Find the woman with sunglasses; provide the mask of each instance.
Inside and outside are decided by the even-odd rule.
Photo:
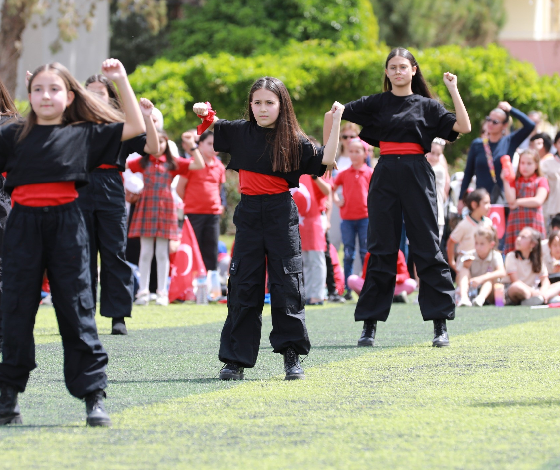
[[[490,112],[485,121],[486,133],[472,142],[468,155],[460,195],[462,199],[472,179],[475,175],[477,188],[485,188],[491,196],[492,203],[497,203],[499,195],[503,193],[503,182],[499,176],[502,169],[500,158],[504,155],[513,155],[519,146],[535,127],[535,123],[525,114],[504,101],[499,103],[497,107]],[[507,133],[510,115],[521,122],[522,127],[511,133]]]

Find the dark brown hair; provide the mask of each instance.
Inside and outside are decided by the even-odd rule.
[[[1,80],[0,81],[0,115],[17,116],[18,112],[14,102],[11,96]]]
[[[560,239],[560,230],[558,230],[556,229],[551,232],[548,239],[549,247],[557,237],[558,238]]]
[[[90,84],[98,82],[105,86],[109,97],[109,103],[111,106],[119,111],[123,111],[121,101],[117,91],[112,81],[108,79],[105,75],[101,74],[96,74],[87,78],[84,85],[86,89]]]
[[[252,111],[251,104],[253,99],[253,95],[257,90],[264,89],[271,91],[279,98],[279,114],[273,130],[270,134],[270,142],[272,146],[272,165],[273,171],[284,172],[291,172],[299,169],[301,149],[301,139],[307,137],[301,128],[297,120],[289,93],[282,81],[272,77],[264,77],[257,80],[252,86],[249,93],[247,117],[249,121],[256,123],[256,119]]]
[[[124,115],[111,107],[94,96],[83,87],[70,73],[66,67],[59,63],[55,62],[50,64],[42,65],[34,71],[28,83],[28,93],[31,93],[33,82],[38,75],[43,72],[47,72],[56,73],[63,81],[67,90],[74,92],[74,100],[66,109],[63,114],[62,121],[62,125],[69,125],[82,122],[107,123],[118,122],[124,122]],[[37,122],[37,115],[30,105],[30,111],[20,130],[18,141],[20,142],[26,137]]]
[[[411,53],[406,49],[401,47],[397,47],[390,52],[386,60],[385,69],[387,69],[390,60],[395,57],[402,57],[406,59],[410,62],[412,67],[416,67],[416,74],[412,77],[412,81],[411,85],[413,93],[418,94],[427,98],[433,98],[433,96],[426,81],[423,76],[419,64]],[[385,91],[392,91],[392,84],[388,76],[385,74],[383,90]]]
[[[162,154],[166,156],[165,168],[172,171],[177,169],[178,165],[175,158],[171,153],[170,148],[168,142],[167,144],[164,153]],[[146,168],[150,160],[150,155],[144,154],[141,159],[139,163],[142,168]],[[158,135],[164,137],[167,142],[169,140],[167,133],[164,131],[158,131]]]
[[[529,259],[531,263],[533,273],[540,273],[542,268],[542,258],[541,239],[541,235],[538,231],[531,227],[524,227],[520,232],[524,230],[529,230],[531,233],[531,239],[534,244],[534,246],[529,255]],[[515,253],[516,258],[520,258],[523,259],[522,255],[520,251],[516,250]]]
[[[484,188],[479,188],[466,195],[465,200],[465,204],[468,208],[471,213],[474,210],[472,206],[473,202],[476,202],[478,206],[482,200],[485,196],[489,195],[488,191]]]
[[[523,150],[519,155],[519,162],[520,164],[521,158],[523,155],[528,154],[532,157],[536,165],[536,169],[535,174],[540,177],[542,173],[540,169],[540,157],[537,150],[532,149],[527,149]],[[520,169],[520,165],[519,163],[518,166],[516,174],[516,179],[521,177]]]

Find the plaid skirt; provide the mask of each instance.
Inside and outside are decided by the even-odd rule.
[[[546,229],[542,207],[535,208],[518,207],[510,211],[507,223],[505,244],[504,251],[504,255],[515,249],[515,241],[520,231],[526,227],[531,227],[541,233],[542,238],[546,237]],[[530,181],[522,181],[516,180],[516,194],[517,198],[535,197],[538,188],[537,181],[538,180],[534,179]]]
[[[178,227],[177,216],[173,198],[170,187],[173,177],[169,171],[161,169],[154,165],[149,165],[144,172],[144,189],[136,206],[131,223],[128,238],[145,237],[156,237],[170,239],[177,239]]]

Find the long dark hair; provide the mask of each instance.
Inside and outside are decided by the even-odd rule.
[[[412,81],[411,85],[413,93],[418,94],[427,98],[433,98],[433,96],[426,81],[423,76],[419,65],[411,52],[406,49],[401,47],[397,47],[390,52],[386,60],[385,69],[387,69],[390,60],[396,56],[405,58],[410,62],[412,67],[416,67],[416,74],[412,77]],[[392,84],[387,75],[385,75],[383,87],[384,91],[392,91]]]
[[[533,242],[534,246],[530,253],[528,258],[531,263],[533,273],[540,273],[542,268],[542,258],[541,239],[541,235],[538,231],[531,227],[525,227],[521,230],[529,230],[531,234],[531,241]],[[516,258],[520,258],[523,259],[521,252],[516,250],[515,253]]]
[[[119,111],[123,111],[122,104],[120,97],[112,81],[108,79],[105,75],[101,74],[96,74],[87,78],[84,85],[86,89],[91,84],[97,82],[103,84],[106,88],[109,98],[109,103],[111,106]]]
[[[67,125],[82,122],[104,123],[121,122],[125,121],[124,115],[109,105],[96,98],[81,85],[62,64],[56,62],[44,65],[37,68],[33,73],[28,83],[28,93],[31,94],[32,86],[37,75],[43,72],[49,72],[56,73],[63,81],[67,90],[74,92],[74,100],[66,109],[63,114],[62,121],[62,125]],[[18,137],[18,142],[21,142],[26,137],[37,122],[37,115],[30,105],[30,110],[26,120],[25,120]]]
[[[287,89],[283,82],[273,77],[264,77],[257,80],[250,89],[248,100],[248,110],[247,112],[248,120],[255,123],[257,122],[251,108],[251,104],[254,92],[261,89],[265,89],[274,93],[279,98],[279,114],[275,124],[275,127],[270,137],[272,146],[272,165],[273,171],[284,172],[291,172],[299,169],[301,148],[301,138],[308,138],[301,128],[294,112],[291,99]]]
[[[13,116],[17,116],[18,112],[14,102],[11,96],[1,80],[0,81],[0,115]]]
[[[165,168],[172,171],[177,169],[178,166],[175,157],[171,153],[170,148],[167,142],[164,153],[163,153],[166,157]],[[140,161],[140,165],[142,168],[146,168],[150,160],[150,155],[144,154]],[[164,137],[168,141],[169,139],[167,133],[164,131],[158,131],[158,135]]]

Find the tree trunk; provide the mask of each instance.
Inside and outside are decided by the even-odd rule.
[[[32,0],[22,0],[15,5],[9,0],[4,0],[2,8],[0,27],[0,78],[12,96],[15,96],[17,81],[18,64],[22,49],[21,39],[29,17],[29,13]]]

